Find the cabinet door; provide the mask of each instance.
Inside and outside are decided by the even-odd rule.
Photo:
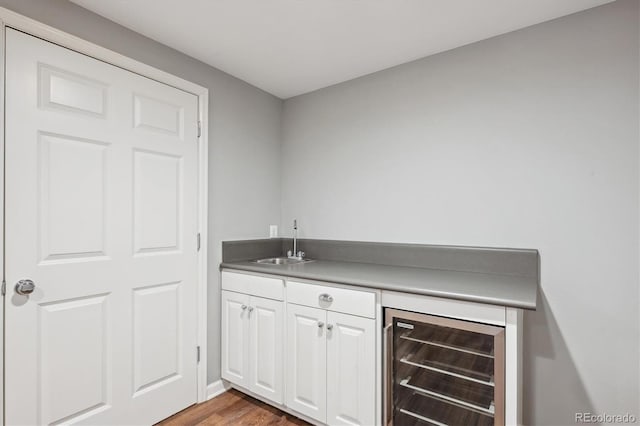
[[[375,336],[375,320],[333,312],[327,312],[327,389],[329,389],[327,407],[327,423],[333,425],[371,425],[375,423],[376,402],[375,397],[375,379],[376,375],[375,362],[376,357]]]
[[[249,302],[250,343],[249,358],[250,365],[249,372],[250,381],[249,386],[250,390],[274,402],[281,404],[283,400],[283,372],[284,320],[283,316],[284,306],[283,302],[252,296]]]
[[[247,387],[249,383],[249,376],[248,372],[249,366],[249,321],[248,314],[249,296],[243,294],[227,291],[222,291],[222,333],[221,337],[222,359],[222,377],[227,380],[240,386]]]
[[[293,410],[324,423],[326,419],[326,326],[326,311],[320,309],[291,304],[287,304],[287,357],[286,405]]]

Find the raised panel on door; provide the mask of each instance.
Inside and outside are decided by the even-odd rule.
[[[375,393],[375,379],[376,375],[375,364],[376,357],[375,334],[375,320],[334,312],[327,312],[327,324],[331,329],[327,335],[327,387],[328,391],[327,414],[327,423],[333,425],[372,425],[375,421],[376,408]]]
[[[284,302],[252,296],[249,301],[250,311],[250,331],[249,335],[250,347],[250,380],[249,389],[259,395],[279,404],[283,402],[283,351],[284,343],[283,339],[284,331]]]
[[[43,303],[38,306],[38,321],[39,375],[39,387],[41,391],[37,401],[39,416],[38,423],[47,424],[70,423],[88,419],[101,412],[109,409],[112,403],[110,371],[112,367],[112,358],[110,354],[109,330],[110,314],[108,304],[109,294],[101,294],[68,301]],[[68,353],[73,349],[73,357]]]
[[[133,151],[134,160],[134,251],[136,256],[148,254],[158,254],[176,252],[180,249],[181,231],[181,219],[182,159],[177,156],[138,150]]]
[[[139,94],[134,94],[134,128],[141,129],[152,132],[158,132],[183,139],[184,133],[184,108],[162,100]]]
[[[222,291],[222,328],[221,332],[222,364],[222,377],[231,382],[244,387],[248,387],[249,383],[249,314],[248,310],[249,302],[249,296],[243,294],[226,291]]]
[[[300,413],[322,422],[326,421],[326,369],[327,365],[326,352],[326,332],[325,328],[326,316],[325,310],[292,304],[287,304],[287,340],[286,349],[287,357],[286,380],[286,406]]]
[[[180,362],[181,352],[181,325],[180,302],[182,286],[182,282],[171,282],[134,289],[133,324],[134,359],[133,384],[132,392],[134,397],[174,380],[180,379],[182,367]],[[162,329],[162,333],[157,332]]]
[[[107,107],[107,92],[108,84],[67,70],[43,63],[38,63],[39,83],[39,102],[41,108],[66,111],[94,116],[100,118],[105,118]]]
[[[39,132],[38,139],[38,150],[39,176],[38,182],[39,242],[39,261],[46,262],[72,261],[84,258],[99,258],[107,256],[106,242],[107,238],[106,219],[107,199],[106,195],[107,173],[106,167],[108,143],[65,135]]]

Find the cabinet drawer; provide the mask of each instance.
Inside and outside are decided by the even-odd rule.
[[[319,285],[292,281],[287,281],[287,302],[313,307],[371,318],[375,318],[375,293],[371,292]],[[325,300],[328,298],[321,298],[322,295],[329,295],[332,301]]]
[[[281,301],[284,300],[284,287],[282,279],[274,278],[270,278],[253,275],[224,271],[222,272],[221,285],[222,289]]]

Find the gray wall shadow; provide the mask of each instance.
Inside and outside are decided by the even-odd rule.
[[[581,377],[578,371],[545,295],[539,286],[537,311],[525,311],[524,318],[523,357],[523,421],[525,425],[546,425],[555,426],[576,424],[575,418],[576,412],[595,412],[593,403],[588,395]],[[545,407],[544,411],[535,408]],[[548,387],[551,382],[554,387]]]

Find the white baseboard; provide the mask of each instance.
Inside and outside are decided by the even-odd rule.
[[[230,389],[230,385],[225,381],[221,380],[217,380],[207,386],[207,393],[206,400],[209,400],[225,392]]]

